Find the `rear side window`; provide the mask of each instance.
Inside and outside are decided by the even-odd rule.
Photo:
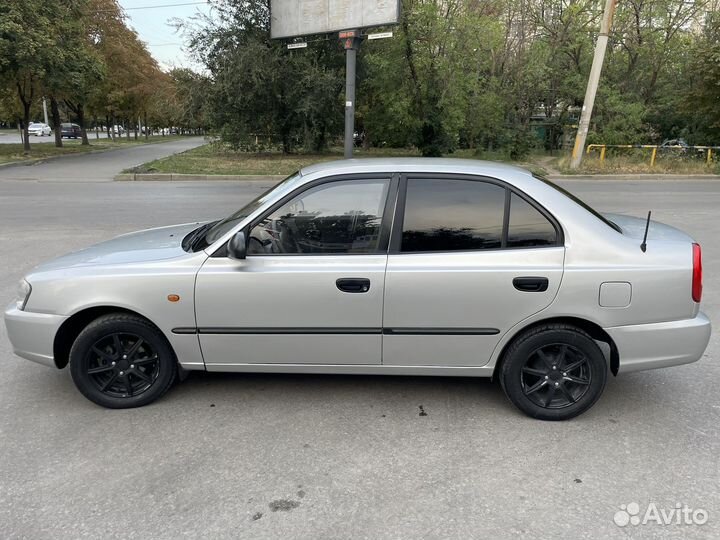
[[[535,207],[516,194],[511,193],[510,211],[507,241],[507,247],[512,248],[522,247],[553,246],[557,244],[557,234],[553,225]]]
[[[549,217],[526,199],[506,187],[489,181],[455,178],[409,178],[407,182],[400,251],[407,252],[473,251],[487,249],[522,248],[557,246],[559,242],[559,232]]]
[[[500,186],[481,181],[454,179],[408,179],[401,243],[401,252],[462,251],[500,248],[502,244],[503,223],[506,189]]]

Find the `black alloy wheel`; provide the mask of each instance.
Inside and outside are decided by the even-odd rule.
[[[576,347],[562,343],[542,346],[529,355],[522,369],[521,380],[523,394],[534,403],[541,407],[555,409],[569,406],[575,403],[583,397],[590,387],[592,380],[592,374],[589,368],[587,357]]]
[[[118,333],[109,334],[102,337],[91,346],[87,353],[88,357],[85,364],[88,377],[100,391],[109,396],[122,398],[137,396],[148,390],[156,380],[159,373],[159,358],[157,353],[151,345],[138,335],[130,333]]]
[[[70,367],[72,378],[80,392],[96,404],[111,408],[127,408],[145,405],[159,398],[170,388],[177,375],[177,360],[165,336],[150,322],[138,316],[124,313],[115,313],[103,316],[90,323],[77,337],[70,351]]]
[[[557,323],[549,323],[532,328],[515,338],[506,351],[499,369],[500,382],[507,397],[522,411],[531,417],[546,420],[565,420],[578,416],[593,406],[603,392],[607,379],[608,363],[602,351],[594,339],[583,330],[572,325]]]

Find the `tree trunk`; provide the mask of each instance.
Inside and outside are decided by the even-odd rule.
[[[55,142],[55,147],[59,148],[63,147],[62,136],[62,129],[59,110],[58,103],[55,97],[51,96],[50,100],[51,108],[52,126]]]
[[[130,140],[130,135],[129,122],[126,121],[125,124],[129,127],[126,130],[126,139],[129,140]]]
[[[25,154],[30,153],[29,130],[30,111],[33,100],[34,94],[33,82],[31,77],[30,82],[30,90],[26,91],[25,83],[21,84],[16,82],[18,92],[18,96],[23,106],[23,149]]]
[[[23,101],[23,149],[25,154],[29,153],[31,149],[29,139],[29,122],[30,116],[31,102],[29,101],[27,102]]]
[[[82,140],[81,145],[85,146],[89,146],[89,141],[87,136],[87,132],[85,122],[84,109],[84,105],[80,102],[76,107],[76,112],[75,110],[77,116],[78,122],[81,128],[81,136]]]
[[[145,130],[145,138],[147,142],[149,135],[148,130],[149,132],[149,130],[147,122],[147,112],[144,112],[143,119],[143,123]]]

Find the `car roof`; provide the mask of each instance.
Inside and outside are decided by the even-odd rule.
[[[367,158],[339,160],[314,164],[301,169],[300,174],[304,176],[316,173],[331,172],[347,174],[369,172],[412,172],[465,173],[490,176],[502,176],[510,174],[516,174],[530,175],[531,173],[525,169],[511,165],[501,163],[472,159],[450,158],[401,157],[403,158]]]

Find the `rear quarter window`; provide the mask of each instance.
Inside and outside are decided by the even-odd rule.
[[[515,193],[511,193],[510,212],[508,224],[507,247],[512,248],[526,247],[553,246],[557,245],[557,232],[552,223],[533,206]]]

